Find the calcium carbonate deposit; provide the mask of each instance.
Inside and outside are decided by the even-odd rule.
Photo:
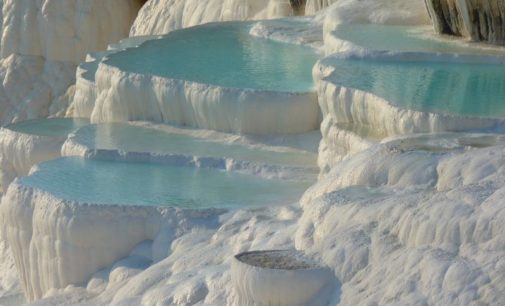
[[[150,305],[204,306],[471,305],[505,305],[505,68],[505,49],[500,47],[505,29],[499,16],[504,5],[492,0],[97,0],[0,0],[0,305]]]

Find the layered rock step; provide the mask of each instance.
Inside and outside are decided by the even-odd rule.
[[[93,123],[141,120],[167,123],[226,132],[249,134],[294,134],[312,131],[318,128],[320,121],[318,108],[311,71],[319,56],[316,50],[306,46],[283,43],[255,37],[249,34],[253,23],[223,23],[199,26],[173,32],[161,38],[155,37],[136,47],[108,55],[95,65],[94,86],[89,82],[92,78],[92,70],[86,70],[89,76],[83,75],[83,82],[78,82],[77,92],[96,92],[88,96],[96,97],[96,101],[81,98],[82,94],[76,94],[73,107],[73,117],[90,117]]]
[[[10,184],[16,177],[27,175],[32,166],[38,163],[56,158],[60,156],[61,147],[69,133],[81,126],[86,125],[90,122],[85,119],[56,118],[52,119],[47,119],[31,120],[9,125],[4,128],[0,128],[0,181],[3,192],[5,192]]]

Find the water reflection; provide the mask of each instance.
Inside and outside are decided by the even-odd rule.
[[[85,203],[158,206],[166,206],[190,208],[227,208],[287,204],[296,201],[311,183],[305,182],[264,179],[259,177],[209,169],[201,169],[189,167],[177,167],[154,164],[113,162],[94,160],[87,160],[75,158],[63,158],[47,162],[41,164],[38,171],[28,177],[24,177],[19,180],[20,184],[44,190],[64,199],[77,201]]]
[[[463,63],[422,62],[379,60],[353,60],[336,60],[332,63],[338,68],[329,78],[335,83],[345,87],[354,88],[372,93],[387,100],[396,105],[410,109],[433,112],[492,117],[505,115],[505,70],[499,65]]]
[[[276,42],[266,39],[256,38],[248,34],[251,23],[234,23],[211,24],[172,32],[162,39],[147,42],[140,47],[112,55],[108,58],[107,63],[126,71],[160,76],[228,87],[247,88],[288,92],[304,92],[313,91],[312,68],[319,57],[313,48]]]
[[[193,137],[187,134],[171,132],[161,129],[138,126],[122,123],[111,123],[107,124],[91,125],[82,128],[75,133],[75,140],[91,149],[119,150],[125,152],[146,152],[162,154],[178,154],[192,156],[224,158],[232,158],[238,160],[251,161],[270,164],[291,165],[315,167],[317,158],[315,154],[302,151],[277,151],[271,150],[266,147],[262,147],[231,143],[224,143],[203,138]]]

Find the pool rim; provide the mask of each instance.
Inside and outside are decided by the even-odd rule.
[[[187,31],[196,28],[200,28],[227,25],[237,25],[244,24],[251,28],[255,23],[263,21],[270,21],[267,19],[261,19],[263,20],[247,21],[233,21],[211,22],[178,29],[162,35],[153,35],[154,39],[147,40],[136,46],[129,48],[122,49],[107,55],[102,58],[99,63],[95,75],[101,69],[101,65],[117,69],[120,73],[131,74],[137,76],[146,76],[152,78],[157,78],[180,82],[189,83],[189,85],[205,86],[214,88],[218,88],[226,91],[233,90],[271,94],[298,95],[308,95],[317,91],[317,85],[314,81],[312,85],[312,90],[294,91],[282,91],[257,88],[244,87],[226,86],[200,82],[187,79],[160,76],[155,74],[134,72],[120,69],[120,68],[109,63],[110,57],[121,53],[125,53],[132,49],[140,48],[153,41],[168,38],[175,32]],[[281,44],[298,46],[303,48],[312,49],[318,58],[314,63],[313,68],[319,60],[325,57],[324,53],[319,50],[307,45],[302,45],[286,42],[282,42],[261,37],[257,37],[249,34],[253,39],[272,41]]]

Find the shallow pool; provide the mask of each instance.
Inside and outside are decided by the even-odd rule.
[[[7,129],[20,133],[34,135],[38,136],[61,137],[65,137],[73,131],[85,125],[90,124],[88,119],[59,118],[52,118],[50,119],[43,119],[29,120],[16,123],[6,126]]]
[[[400,26],[369,24],[344,24],[338,26],[336,30],[332,33],[341,40],[349,41],[361,47],[371,50],[386,50],[406,52],[454,53],[469,54],[505,55],[505,47],[485,46],[481,44],[466,42],[462,40],[448,36],[439,36],[435,34],[431,26],[424,27],[416,26]]]
[[[338,68],[327,78],[335,84],[368,92],[385,99],[393,104],[404,108],[422,111],[463,115],[491,117],[500,117],[505,115],[505,71],[501,65],[420,61],[395,60],[391,58],[382,60],[378,59],[332,59],[332,65]]]
[[[153,206],[165,206],[185,208],[233,208],[266,206],[292,203],[298,200],[305,189],[309,187],[310,183],[303,182],[263,179],[259,177],[208,169],[168,166],[156,164],[111,162],[95,160],[86,160],[75,157],[66,157],[40,164],[38,170],[31,175],[19,179],[19,184],[44,190],[60,198],[83,203]]]
[[[285,148],[277,149],[267,146],[231,143],[214,139],[195,137],[190,134],[196,130],[175,129],[179,132],[172,131],[168,126],[166,129],[145,127],[122,123],[112,123],[108,124],[90,125],[81,128],[71,136],[74,141],[90,149],[117,150],[128,152],[148,152],[158,154],[175,154],[204,157],[227,158],[244,161],[251,161],[270,164],[311,167],[316,167],[317,154],[305,151]]]
[[[175,31],[159,39],[148,41],[138,47],[110,55],[105,62],[124,71],[154,75],[168,78],[192,81],[199,83],[236,88],[246,88],[284,92],[308,92],[313,90],[312,68],[319,57],[314,48],[278,42],[249,35],[249,31],[253,24],[241,22],[229,22],[231,23],[208,24]]]

